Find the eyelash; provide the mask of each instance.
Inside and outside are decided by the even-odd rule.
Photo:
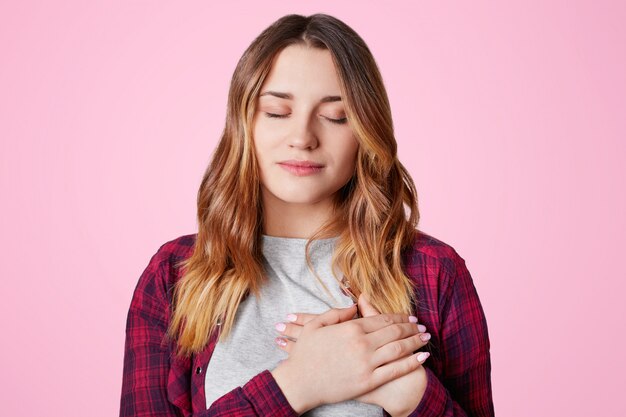
[[[338,119],[324,118],[327,120],[331,122],[331,123],[340,124],[344,124],[347,122],[347,118]],[[285,118],[289,115],[281,115],[270,113],[265,112],[266,117],[271,118]]]

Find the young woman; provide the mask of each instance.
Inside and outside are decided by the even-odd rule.
[[[452,247],[417,229],[419,215],[414,182],[398,159],[389,103],[377,65],[363,40],[348,25],[326,14],[308,16],[288,15],[273,23],[254,40],[238,62],[230,87],[225,129],[201,184],[198,196],[198,233],[173,239],[160,247],[139,279],[128,313],[120,416],[127,416],[393,416],[493,416],[488,332],[485,316],[465,262]]]

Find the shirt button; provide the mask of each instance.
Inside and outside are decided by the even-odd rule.
[[[200,374],[202,373],[202,369],[201,367],[197,367],[196,370],[196,374]]]

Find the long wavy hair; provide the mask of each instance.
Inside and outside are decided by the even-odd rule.
[[[260,288],[266,280],[262,260],[263,209],[260,196],[260,182],[252,135],[252,122],[260,89],[278,53],[286,47],[294,44],[329,50],[339,77],[342,98],[348,121],[359,144],[354,175],[334,196],[334,215],[307,240],[305,251],[307,263],[311,269],[309,247],[314,240],[330,236],[338,236],[332,258],[332,270],[338,269],[345,277],[339,283],[355,300],[364,291],[378,311],[410,314],[417,303],[414,285],[403,271],[402,251],[411,246],[416,236],[419,214],[415,186],[408,172],[398,159],[389,101],[379,69],[367,45],[355,31],[337,18],[324,14],[306,16],[291,14],[279,19],[268,27],[251,43],[238,62],[229,89],[225,128],[200,185],[197,201],[198,231],[192,255],[178,264],[183,273],[173,290],[172,316],[166,336],[177,341],[177,355],[187,357],[202,350],[220,325],[219,341],[229,336],[239,304],[251,290],[258,298]]]

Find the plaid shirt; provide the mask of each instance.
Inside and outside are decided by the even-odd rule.
[[[152,258],[140,277],[131,302],[127,318],[120,416],[206,417],[211,416],[298,416],[286,399],[269,370],[262,371],[243,385],[234,389],[218,399],[207,410],[205,396],[205,373],[219,333],[215,331],[203,352],[186,359],[174,358],[173,344],[161,343],[170,319],[173,284],[180,278],[180,271],[174,267],[176,262],[191,255],[196,234],[182,236],[163,244]],[[428,379],[424,396],[410,417],[494,416],[491,382],[490,344],[485,316],[470,274],[463,260],[452,247],[421,231],[411,250],[403,252],[404,271],[417,285],[419,307],[416,312],[420,323],[425,325],[432,337],[428,344],[420,350],[428,350],[431,354],[424,364]]]

